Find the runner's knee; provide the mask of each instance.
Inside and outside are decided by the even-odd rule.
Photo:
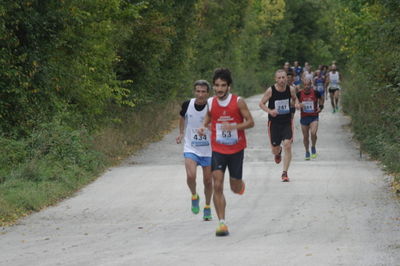
[[[193,181],[197,180],[196,179],[196,174],[191,172],[187,172],[187,179]]]
[[[289,140],[285,140],[283,144],[284,149],[287,150],[291,150],[291,141]]]
[[[214,182],[213,186],[214,190],[214,194],[216,193],[221,194],[223,191],[223,184],[218,182]]]

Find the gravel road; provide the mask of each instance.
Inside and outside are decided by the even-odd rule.
[[[176,129],[159,142],[154,143],[119,166],[110,169],[94,182],[63,202],[20,220],[17,225],[0,229],[0,265],[9,266],[26,265],[35,266],[74,265],[78,266],[121,265],[385,265],[400,265],[400,205],[389,187],[390,178],[383,173],[375,162],[361,157],[348,129],[349,120],[340,113],[332,114],[328,103],[320,118],[319,137],[317,145],[318,159],[305,162],[298,113],[295,118],[295,137],[292,163],[289,171],[290,183],[282,183],[280,179],[281,166],[274,163],[266,135],[266,115],[258,107],[261,94],[246,99],[256,123],[255,127],[247,131],[248,147],[245,152],[244,175],[247,190],[242,197],[230,192],[226,181],[227,221],[231,236],[220,238],[215,237],[216,219],[205,223],[200,215],[193,215],[190,211],[190,194],[186,185],[182,154],[182,146],[175,144]],[[203,186],[199,177],[198,188],[201,193]]]

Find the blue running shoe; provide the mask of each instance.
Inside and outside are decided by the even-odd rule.
[[[315,147],[311,147],[311,158],[314,159],[317,157],[316,150],[316,148]]]
[[[305,154],[305,160],[310,160],[310,152],[307,151]]]
[[[203,217],[204,221],[208,221],[212,220],[211,209],[211,207],[204,207],[203,212]]]
[[[199,201],[200,199],[198,194],[195,195],[197,196],[192,196],[192,201],[191,201],[192,203],[191,210],[194,214],[198,214],[199,212]]]

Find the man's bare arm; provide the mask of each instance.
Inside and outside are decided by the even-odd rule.
[[[184,117],[180,116],[179,125],[179,134],[176,138],[176,143],[179,144],[181,143],[184,136],[184,127],[185,121]]]
[[[270,114],[270,111],[273,111],[269,109],[266,105],[266,104],[272,96],[272,89],[270,86],[265,92],[259,104],[259,107],[267,113]]]

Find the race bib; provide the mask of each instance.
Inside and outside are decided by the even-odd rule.
[[[279,115],[288,114],[290,112],[289,99],[285,99],[283,100],[276,100],[275,103],[275,108],[277,111]]]
[[[317,84],[317,89],[319,92],[323,92],[324,91],[324,87],[323,84]]]
[[[229,130],[223,130],[222,128],[223,124],[221,123],[217,123],[216,126],[216,141],[221,144],[229,145],[233,145],[237,143],[238,141],[238,134],[237,129]],[[236,125],[236,123],[230,123],[230,125]]]
[[[192,128],[191,133],[191,146],[194,147],[205,146],[209,146],[210,144],[207,135],[201,135],[198,133],[198,129]]]
[[[312,101],[304,101],[303,104],[303,111],[306,113],[313,113],[314,111],[314,102]]]

